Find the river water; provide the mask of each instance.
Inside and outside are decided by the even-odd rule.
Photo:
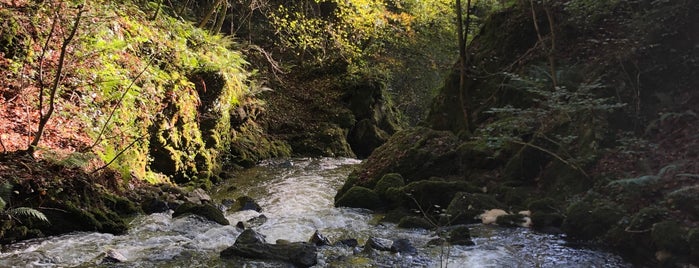
[[[332,241],[355,237],[362,244],[370,237],[391,239],[406,238],[418,249],[418,254],[412,255],[385,252],[363,253],[357,248],[338,246],[321,247],[318,252],[319,262],[315,267],[631,267],[617,256],[603,251],[570,246],[559,236],[538,233],[525,228],[502,228],[494,226],[473,225],[471,231],[476,246],[453,246],[449,247],[427,246],[427,242],[434,239],[432,231],[400,229],[391,224],[378,223],[381,217],[367,210],[333,207],[334,195],[352,169],[361,162],[355,159],[339,158],[313,158],[272,160],[262,163],[258,166],[238,173],[235,178],[217,187],[212,195],[214,200],[231,199],[244,195],[250,196],[260,204],[263,212],[247,211],[226,214],[232,226],[223,226],[191,216],[172,219],[171,213],[158,213],[134,218],[128,233],[120,236],[96,233],[77,233],[22,242],[4,248],[0,254],[0,267],[257,267],[290,267],[285,263],[245,259],[223,260],[219,258],[220,251],[233,244],[241,231],[234,226],[237,221],[246,221],[263,213],[269,220],[253,229],[265,235],[267,241],[273,243],[279,239],[290,241],[307,241],[317,229]],[[106,251],[116,251],[125,258],[126,262],[104,264],[102,260]]]

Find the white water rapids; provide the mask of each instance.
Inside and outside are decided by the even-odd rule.
[[[334,195],[358,160],[343,158],[271,160],[239,173],[231,180],[217,187],[213,197],[218,201],[248,195],[260,204],[263,212],[246,211],[226,214],[231,226],[223,226],[192,216],[172,219],[170,212],[136,217],[131,223],[128,233],[120,236],[96,233],[78,233],[21,242],[4,248],[0,254],[0,267],[290,267],[285,263],[245,259],[223,260],[219,257],[220,251],[233,244],[241,232],[234,224],[264,214],[269,220],[254,229],[266,236],[268,242],[273,243],[278,239],[290,241],[307,241],[316,229],[332,241],[348,238],[358,239],[361,246],[370,236],[389,239],[408,238],[418,250],[418,254],[413,256],[387,252],[368,254],[343,246],[328,246],[319,248],[319,267],[631,267],[615,255],[597,250],[569,247],[561,237],[539,233],[523,228],[505,228],[477,225],[471,226],[476,246],[454,246],[446,248],[426,245],[433,237],[431,231],[400,229],[391,224],[377,224],[377,216],[367,210],[332,207]],[[107,250],[114,250],[126,258],[126,262],[105,264],[101,263]]]

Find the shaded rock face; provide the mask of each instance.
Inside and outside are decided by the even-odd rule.
[[[380,81],[371,79],[367,79],[347,86],[342,100],[352,112],[356,121],[349,133],[347,140],[353,151],[360,158],[366,158],[377,148],[387,141],[390,136],[399,130],[399,124],[396,116],[399,112],[387,101],[386,85]]]
[[[264,236],[251,229],[245,229],[236,240],[234,245],[224,250],[220,254],[221,258],[228,258],[241,257],[257,259],[267,259],[288,262],[298,267],[309,267],[317,264],[317,249],[315,245],[309,243],[301,242],[278,244],[267,244]]]

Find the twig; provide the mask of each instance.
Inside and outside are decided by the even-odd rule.
[[[94,170],[95,171],[90,172],[90,174],[93,174],[108,167],[110,165],[119,157],[134,145],[145,137],[145,135],[142,135],[133,141],[126,147],[117,154],[114,158],[104,165]]]
[[[585,177],[589,179],[590,178],[589,176],[583,169],[576,165],[562,158],[562,157],[555,153],[547,149],[534,144],[530,142],[526,142],[517,140],[515,139],[510,140],[510,141],[516,144],[525,145],[523,146],[528,146],[546,153],[552,156],[560,161],[565,164],[582,173]]]

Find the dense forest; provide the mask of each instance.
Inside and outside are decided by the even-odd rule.
[[[343,157],[365,159],[347,178],[335,197],[335,206],[369,209],[384,216],[381,221],[403,228],[441,229],[464,224],[486,223],[484,212],[498,210],[493,222],[503,228],[530,228],[538,232],[565,236],[568,240],[609,249],[636,266],[690,267],[699,263],[699,152],[699,20],[690,18],[699,10],[697,1],[625,0],[536,0],[203,0],[110,1],[0,0],[0,241],[4,244],[78,231],[124,234],[134,215],[174,210],[176,214],[194,213],[222,224],[229,224],[220,208],[205,193],[237,179],[237,174],[267,159],[298,157]]]

